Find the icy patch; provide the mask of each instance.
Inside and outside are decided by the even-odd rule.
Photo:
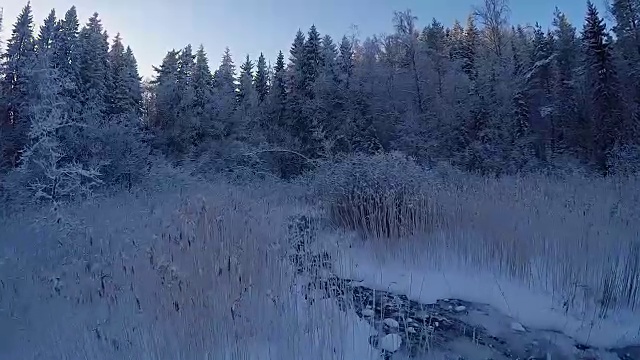
[[[387,262],[382,266],[373,262],[375,257],[360,248],[356,251],[341,251],[334,267],[338,276],[361,281],[364,286],[406,295],[410,299],[424,304],[435,303],[438,299],[455,298],[472,302],[486,304],[509,316],[526,328],[561,332],[583,344],[596,347],[609,348],[616,348],[640,344],[640,314],[627,311],[619,311],[605,319],[598,318],[595,311],[589,316],[569,313],[558,307],[550,295],[534,291],[527,287],[489,273],[476,271],[468,272],[463,270],[441,271],[426,268],[420,269],[410,269],[404,264]]]

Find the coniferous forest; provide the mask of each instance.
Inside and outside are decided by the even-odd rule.
[[[99,14],[80,20],[76,8],[52,10],[43,22],[35,21],[30,2],[14,19],[0,19],[0,359],[370,359],[397,359],[396,353],[445,352],[442,358],[495,359],[631,359],[640,358],[640,80],[640,0],[611,0],[601,9],[589,0],[582,21],[573,24],[559,7],[541,24],[512,24],[509,0],[480,0],[451,25],[407,10],[389,14],[390,33],[360,38],[353,34],[334,39],[312,24],[291,35],[292,44],[273,59],[234,53],[213,54],[188,40],[156,61],[151,78],[144,78],[125,34],[104,28]]]
[[[295,34],[291,48],[280,53],[276,59],[233,57],[228,49],[214,71],[205,48],[189,45],[165,54],[150,82],[141,82],[134,53],[118,35],[108,36],[97,13],[82,25],[74,7],[59,16],[53,10],[42,24],[35,24],[28,4],[11,27],[2,57],[1,138],[3,172],[20,169],[37,183],[42,196],[56,196],[85,184],[96,185],[135,179],[146,167],[152,153],[162,154],[174,161],[193,160],[223,170],[249,166],[285,178],[301,173],[299,162],[336,157],[342,154],[400,151],[427,165],[444,162],[468,171],[498,175],[578,167],[603,175],[630,170],[637,164],[640,114],[638,8],[633,0],[613,0],[610,11],[615,21],[609,30],[594,5],[589,3],[583,24],[571,24],[559,8],[555,11],[551,27],[510,25],[508,3],[504,0],[493,0],[474,9],[468,17],[446,28],[436,18],[422,26],[411,11],[393,13],[394,33],[385,36],[333,39],[314,27]],[[260,156],[248,159],[239,155],[258,152]],[[60,183],[54,191],[47,181]]]

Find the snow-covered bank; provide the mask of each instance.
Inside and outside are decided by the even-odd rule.
[[[334,269],[340,277],[362,281],[362,285],[377,289],[405,295],[410,299],[425,304],[434,303],[438,300],[452,298],[489,305],[499,310],[527,328],[560,332],[584,344],[596,347],[615,348],[640,344],[640,314],[630,312],[618,311],[605,318],[599,318],[596,311],[588,316],[581,316],[562,310],[551,296],[517,283],[487,272],[468,271],[454,266],[449,270],[435,269],[428,266],[418,267],[391,261],[380,262],[375,260],[375,256],[362,247],[340,250]]]

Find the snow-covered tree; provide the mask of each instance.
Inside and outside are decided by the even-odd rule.
[[[556,9],[553,20],[555,43],[555,55],[553,65],[555,76],[555,80],[553,90],[553,99],[554,116],[557,129],[557,148],[561,151],[567,151],[575,155],[576,146],[580,143],[577,136],[579,129],[576,77],[576,70],[579,58],[579,42],[576,35],[576,29],[569,21],[565,14]]]
[[[207,55],[203,46],[201,45],[196,53],[195,64],[192,77],[194,94],[194,115],[198,120],[199,129],[197,129],[196,140],[198,144],[207,139],[220,139],[223,129],[220,123],[213,115],[214,105],[213,90],[213,77],[209,65]]]
[[[247,55],[244,62],[240,65],[240,69],[238,85],[238,100],[241,104],[243,102],[248,93],[254,90],[253,81],[254,74],[253,70],[254,64],[248,55]]]
[[[97,13],[94,13],[87,23],[82,29],[79,34],[78,48],[79,54],[79,72],[80,78],[79,87],[81,99],[81,120],[92,126],[97,126],[103,123],[106,119],[108,102],[109,66],[108,60],[109,49],[108,38]]]
[[[256,71],[254,79],[255,89],[258,95],[258,99],[260,103],[264,102],[269,92],[268,75],[267,65],[265,56],[261,53],[258,59],[256,66]]]
[[[228,137],[231,133],[233,126],[232,120],[237,104],[237,92],[235,80],[235,66],[229,48],[226,48],[220,65],[214,74],[214,97],[216,101],[215,105],[216,117],[223,126],[223,137]]]
[[[35,54],[32,13],[32,9],[29,3],[22,10],[14,24],[11,36],[8,40],[6,50],[2,55],[2,77],[0,85],[2,93],[0,119],[0,145],[3,153],[0,159],[0,165],[15,167],[19,160],[19,152],[26,145],[30,119],[29,112],[29,106],[31,97],[29,85],[31,81],[30,77],[35,61]]]
[[[117,34],[113,41],[109,54],[108,99],[108,109],[107,113],[113,119],[125,117],[129,117],[128,121],[140,115],[141,97],[140,79],[138,74],[137,63],[130,48],[125,49],[120,34]]]
[[[80,57],[79,41],[78,37],[79,33],[79,23],[77,15],[76,8],[72,6],[65,14],[64,18],[58,22],[58,30],[56,34],[55,44],[54,59],[55,67],[58,69],[61,82],[61,94],[65,99],[65,104],[66,110],[71,118],[76,119],[80,116],[81,99],[80,88]]]
[[[93,188],[101,183],[100,174],[97,168],[89,168],[80,163],[67,153],[67,148],[61,141],[59,135],[61,130],[67,127],[84,126],[73,122],[68,115],[64,106],[64,97],[60,94],[61,90],[60,81],[55,65],[53,53],[44,46],[39,46],[38,56],[32,69],[31,95],[29,110],[30,128],[28,134],[29,141],[23,152],[20,168],[24,180],[32,191],[37,200],[42,200],[51,203],[56,222],[60,220],[60,203],[72,197],[85,195],[91,192]],[[46,44],[46,30],[38,38],[38,44]],[[47,23],[51,23],[52,17],[48,17]]]
[[[591,158],[596,166],[605,175],[608,171],[607,159],[613,149],[621,140],[622,113],[621,108],[620,90],[612,56],[611,39],[608,35],[604,21],[600,16],[595,6],[589,1],[585,22],[582,33],[584,56],[583,70],[588,90],[587,99],[590,118],[590,132],[593,138],[591,148]]]

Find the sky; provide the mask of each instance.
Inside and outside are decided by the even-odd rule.
[[[478,5],[482,0],[178,0],[31,0],[34,13],[34,19],[39,26],[53,7],[60,17],[75,3],[83,25],[94,11],[99,13],[104,25],[111,37],[120,32],[126,45],[131,46],[138,61],[141,75],[146,77],[153,75],[152,66],[159,65],[165,54],[172,49],[179,49],[190,43],[195,48],[202,44],[207,52],[213,69],[217,68],[225,48],[229,47],[237,65],[248,55],[255,60],[262,51],[270,62],[275,62],[278,51],[282,50],[286,57],[297,29],[305,31],[314,23],[321,34],[330,34],[337,43],[343,35],[356,33],[361,38],[371,35],[391,32],[393,11],[411,9],[421,26],[428,24],[434,17],[448,27],[457,19],[464,21],[474,5]],[[539,22],[543,27],[549,27],[556,5],[565,13],[580,30],[586,7],[586,0],[511,0],[511,23],[523,24]],[[6,40],[10,35],[11,28],[26,0],[8,0],[0,3],[4,10],[2,39]],[[594,3],[603,9],[605,0],[595,0]]]

